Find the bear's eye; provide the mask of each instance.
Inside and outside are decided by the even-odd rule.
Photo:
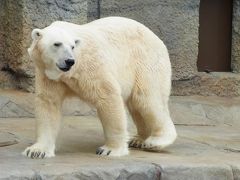
[[[71,46],[72,50],[74,49],[74,46]]]
[[[59,47],[63,44],[59,42],[58,43],[54,43],[55,48],[56,47]]]

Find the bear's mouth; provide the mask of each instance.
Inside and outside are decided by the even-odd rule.
[[[71,68],[71,66],[67,66],[61,67],[60,65],[56,64],[59,69],[64,72],[66,72],[70,70]]]

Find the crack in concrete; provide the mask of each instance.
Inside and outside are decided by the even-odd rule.
[[[217,125],[213,124],[190,124],[178,123],[174,123],[175,125],[182,126],[202,126],[200,127],[204,126],[203,127],[207,126],[214,127]]]
[[[211,147],[216,148],[210,144],[209,144],[205,142],[204,142],[194,139],[188,137],[182,136],[178,136],[184,139],[190,140],[201,144],[207,145]]]
[[[0,109],[0,112],[10,101],[11,100],[8,101],[3,105],[2,106]]]
[[[239,149],[228,148],[224,148],[224,150],[236,153],[239,153],[240,151]]]
[[[18,108],[24,112],[28,114],[30,114],[26,116],[19,116],[21,115],[18,116],[19,118],[24,117],[30,117],[28,116],[30,115],[33,116],[34,114],[27,110],[21,107],[21,106],[10,100],[0,109],[1,111],[4,107],[8,107],[10,110],[9,105],[12,103],[13,104]],[[11,107],[11,111],[15,113],[16,114],[20,114],[12,108]]]
[[[195,142],[209,146],[217,150],[222,150],[227,152],[231,151],[229,152],[238,153],[240,152],[240,150],[226,147],[219,146],[215,146],[210,144],[209,143],[198,140],[183,136],[178,136],[184,139],[187,139]]]
[[[0,131],[0,133],[7,134],[9,134],[13,136],[13,140],[8,140],[4,141],[4,140],[0,142],[0,147],[10,146],[16,144],[20,143],[19,142],[19,138],[13,133],[6,131],[8,132],[2,131]]]
[[[14,141],[8,141],[0,142],[0,147],[10,146],[16,144],[20,143],[16,140],[12,140]]]

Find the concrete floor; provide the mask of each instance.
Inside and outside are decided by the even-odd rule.
[[[101,124],[97,118],[93,116],[68,116],[64,118],[63,128],[60,133],[57,145],[58,149],[54,158],[37,160],[29,159],[21,155],[21,152],[28,146],[34,142],[35,127],[33,118],[0,118],[0,144],[7,141],[7,143],[12,145],[0,147],[0,179],[84,179],[116,179],[145,180],[149,179],[186,180],[236,180],[240,179],[240,130],[238,126],[226,125],[189,125],[187,124],[177,125],[177,129],[179,136],[175,143],[162,152],[149,152],[132,149],[129,156],[119,158],[99,157],[95,154],[95,149],[104,143]],[[133,135],[135,130],[130,122],[129,129]]]

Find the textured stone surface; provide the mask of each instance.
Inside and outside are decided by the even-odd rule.
[[[232,34],[232,65],[233,71],[238,72],[240,72],[240,1],[238,0],[233,0],[233,11]]]
[[[17,138],[13,133],[7,132],[1,132],[0,130],[0,148],[3,147],[13,145],[18,143],[18,139]]]
[[[232,166],[233,172],[233,174],[234,180],[240,180],[240,166]]]
[[[1,41],[0,46],[0,59],[2,62],[0,64],[0,69],[2,69],[2,66],[3,68],[5,62],[3,62],[4,58],[4,55],[5,43],[2,42],[5,42],[5,28],[4,30],[5,25],[4,27],[5,21],[5,15],[6,11],[5,10],[6,6],[6,2],[7,1],[3,0],[1,1],[0,2],[0,43]]]
[[[181,81],[173,81],[172,95],[184,96],[191,95],[215,96],[235,97],[240,96],[240,78],[239,74],[235,73],[219,73],[215,72],[209,73],[201,73],[199,72],[196,76],[190,79]]]
[[[161,0],[138,1],[134,0],[129,1],[123,0],[119,1],[115,0],[41,0],[37,1],[33,0],[0,0],[0,43],[0,73],[0,88],[22,89],[29,91],[33,91],[34,75],[33,63],[29,60],[27,53],[27,48],[30,43],[30,33],[33,28],[41,28],[49,25],[52,21],[59,20],[64,20],[80,24],[92,21],[101,17],[112,16],[123,16],[135,19],[148,27],[160,37],[168,47],[173,67],[173,95],[199,95],[236,96],[240,95],[238,74],[226,74],[220,77],[214,73],[206,75],[197,72],[196,64],[198,51],[199,6],[200,0],[192,0],[184,2],[180,0],[173,1]],[[233,17],[233,28],[232,32],[233,36],[232,45],[232,66],[234,72],[240,72],[240,9],[240,4],[239,0],[234,0]]]
[[[34,117],[34,94],[30,93],[26,93],[18,91],[2,90],[0,90],[0,118],[3,117]],[[87,105],[79,100],[72,98],[74,99],[69,99],[65,100],[63,107],[63,114],[66,115],[72,115],[70,116],[79,115],[77,116],[95,114],[95,111]]]
[[[5,51],[7,47],[5,41],[6,41],[7,33],[5,28],[6,28],[7,21],[6,20],[6,12],[7,14],[6,7],[6,0],[2,0],[1,2],[0,0],[0,43],[1,41],[0,46],[0,88],[7,87],[15,88],[14,84],[13,83],[13,78],[11,74],[5,72],[4,67],[6,67],[7,63],[6,59],[4,57]]]
[[[112,16],[122,16],[131,18],[136,20],[144,24],[148,27],[163,40],[168,47],[173,68],[173,79],[187,79],[193,77],[197,70],[196,61],[197,63],[198,45],[198,38],[199,16],[199,0],[193,0],[187,1],[177,0],[173,1],[163,0],[152,0],[146,1],[144,0],[140,1],[134,0],[130,1],[124,0],[120,1],[116,0],[100,0],[100,12],[101,17]]]
[[[58,20],[62,20],[80,24],[87,22],[87,0],[73,0],[69,1],[65,0],[42,0],[38,1],[32,0],[20,0],[18,1],[10,0],[1,2],[2,4],[5,2],[4,11],[2,11],[6,14],[0,16],[5,16],[5,22],[0,24],[4,27],[5,35],[4,33],[5,39],[4,57],[0,56],[2,62],[0,63],[2,67],[1,70],[3,75],[0,76],[6,77],[6,73],[12,78],[5,81],[12,80],[10,84],[11,89],[13,85],[13,87],[18,89],[21,88],[29,91],[33,91],[34,72],[33,63],[29,58],[27,52],[27,48],[29,47],[31,39],[30,35],[33,28],[41,28],[45,27],[54,21]],[[1,86],[10,87],[6,83]]]
[[[100,0],[88,0],[87,17],[88,22],[91,22],[92,21],[100,18]]]
[[[34,117],[33,95],[28,93],[23,93],[16,91],[0,91],[0,117]]]
[[[148,152],[131,149],[129,156],[119,158],[99,157],[95,156],[95,149],[99,146],[103,144],[103,131],[99,120],[91,116],[84,116],[80,117],[65,117],[63,125],[57,145],[58,149],[55,158],[40,160],[34,160],[25,158],[21,154],[25,147],[34,142],[34,119],[0,119],[0,133],[11,134],[11,139],[16,138],[20,143],[8,146],[0,147],[0,179],[128,179],[132,180],[136,179],[143,180],[151,179],[176,180],[190,180],[194,179],[199,180],[236,180],[240,178],[239,174],[240,170],[240,158],[239,153],[240,151],[239,130],[237,126],[177,126],[177,130],[179,135],[177,141],[171,146],[160,152]],[[130,135],[134,134],[135,130],[129,123]]]
[[[240,115],[239,109],[240,107],[240,98],[231,98],[233,99],[226,98],[212,97],[190,96],[186,97],[182,96],[170,97],[170,110],[172,118],[176,124],[183,125],[192,125],[211,126],[224,124],[229,125],[240,125],[239,119]]]
[[[186,97],[182,96],[171,96],[169,105],[172,118],[175,124],[182,125],[190,125],[211,126],[223,124],[230,125],[240,125],[239,116],[240,118],[240,99],[238,98],[211,97],[191,96]],[[33,103],[34,95],[30,93],[25,93],[17,91],[6,91],[0,90],[0,117],[34,117],[34,107]],[[96,115],[96,110],[90,107],[78,99],[73,98],[65,100],[63,107],[63,114],[73,116]]]
[[[233,180],[232,172],[231,171],[231,167],[223,165],[218,167],[203,165],[199,167],[195,167],[190,165],[191,166],[186,166],[180,167],[182,166],[172,167],[167,167],[163,168],[164,173],[165,172],[162,177],[163,180],[165,179],[170,180],[201,180],[205,179],[214,180]]]

